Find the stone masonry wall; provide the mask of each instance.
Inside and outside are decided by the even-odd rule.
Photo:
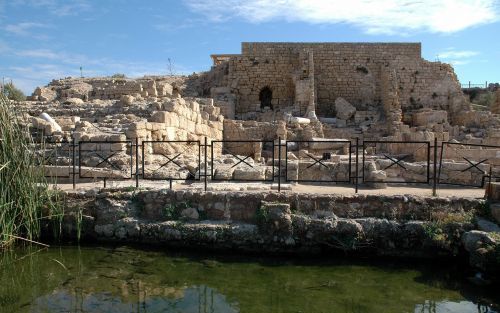
[[[198,140],[203,141],[206,136],[208,140],[221,140],[223,132],[223,117],[220,113],[220,109],[212,105],[201,105],[197,102],[193,100],[186,101],[181,97],[176,99],[169,99],[157,104],[159,109],[153,113],[147,122],[140,122],[132,123],[129,128],[125,133],[129,139],[139,138],[141,140],[190,140],[188,141]]]
[[[246,121],[228,120],[224,120],[224,140],[268,140],[272,141],[276,139],[277,128],[276,124],[266,122]]]
[[[230,120],[225,119],[224,122],[224,129],[223,136],[224,140],[235,141],[256,140],[275,141],[278,128],[276,124],[265,122]],[[260,154],[263,146],[250,143],[240,143],[236,142],[234,143],[225,143],[225,153],[230,152],[241,155],[255,155],[255,153]]]
[[[483,231],[487,227],[498,227],[493,223],[474,217],[484,205],[484,200],[432,197],[359,195],[355,196],[279,193],[203,192],[160,190],[134,191],[106,189],[99,192],[95,190],[70,192],[65,195],[66,202],[65,215],[61,228],[64,240],[80,238],[88,242],[93,241],[186,247],[198,249],[202,247],[212,250],[241,251],[250,251],[262,253],[301,253],[308,255],[331,251],[351,252],[369,256],[418,257],[470,257],[470,264],[492,278],[500,278],[498,267],[498,239]],[[45,236],[53,234],[50,224],[58,227],[56,223],[44,223],[42,231]]]
[[[335,116],[334,102],[339,97],[344,98],[359,110],[366,110],[369,105],[377,104],[381,105],[383,94],[381,86],[381,69],[387,66],[396,72],[399,101],[404,112],[411,118],[411,111],[423,108],[448,110],[453,114],[466,108],[466,102],[462,95],[459,84],[451,66],[438,62],[429,62],[421,59],[421,43],[242,43],[242,55],[233,57],[229,61],[229,79],[231,90],[237,97],[236,114],[259,110],[259,92],[265,86],[269,86],[273,92],[273,103],[274,109],[292,105],[295,101],[295,87],[296,78],[303,74],[301,54],[305,51],[312,51],[314,55],[314,74],[317,102],[317,113],[321,116]]]
[[[259,92],[265,87],[269,87],[273,93],[273,97],[272,104],[274,109],[290,106],[294,103],[295,87],[291,74],[298,65],[298,58],[294,55],[284,55],[276,58],[272,58],[256,56],[254,57],[240,56],[231,58],[229,65],[229,80],[232,93],[236,94],[237,105],[236,110],[237,114],[253,112],[260,110]]]
[[[360,109],[380,98],[380,92],[379,79],[380,75],[378,63],[388,62],[399,56],[403,56],[420,59],[420,44],[385,44],[331,43],[242,43],[242,56],[247,56],[274,59],[297,58],[299,51],[308,49],[314,52],[315,79],[317,92],[317,110],[319,115],[333,115],[334,111],[333,103],[337,97],[342,97]],[[286,71],[278,74],[282,76],[290,75],[293,70]],[[271,68],[265,70],[271,72]]]
[[[173,92],[173,87],[166,78],[156,77],[147,77],[136,79],[100,77],[96,78],[69,78],[54,80],[46,87],[37,88],[30,98],[31,100],[50,101],[57,99],[78,98],[86,101],[94,99],[105,99],[118,100],[125,95],[131,95],[137,97],[156,97],[171,96]]]

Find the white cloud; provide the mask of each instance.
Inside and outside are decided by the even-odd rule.
[[[449,63],[455,66],[459,66],[467,64],[471,62],[470,60],[452,60],[447,63]]]
[[[90,10],[91,6],[90,5],[87,1],[81,0],[73,0],[75,1],[70,1],[60,6],[56,7],[51,11],[56,15],[61,16],[65,16],[76,15],[82,12]]]
[[[110,73],[112,74],[118,72],[127,74],[131,76],[141,76],[145,74],[155,74],[166,73],[167,69],[167,63],[149,62],[132,62],[107,58],[91,58],[85,55],[68,53],[64,51],[56,51],[48,49],[32,49],[13,52],[16,56],[42,60],[47,60],[61,64],[71,65],[76,68],[82,66],[85,68],[101,68],[104,73]],[[176,70],[177,72],[186,73],[192,72],[190,69],[179,66]]]
[[[452,33],[474,26],[497,21],[500,13],[498,0],[356,0],[344,1],[338,0],[183,0],[194,11],[205,15],[213,21],[222,21],[232,18],[243,18],[248,21],[257,23],[275,20],[298,21],[302,22],[331,24],[344,23],[352,24],[361,28],[368,33],[395,33],[411,31],[427,31],[435,33]]]
[[[464,50],[456,50],[453,48],[448,48],[442,52],[437,55],[438,59],[439,59],[455,66],[458,66],[467,64],[473,61],[473,57],[477,57],[480,53],[478,51]]]
[[[16,55],[25,57],[36,58],[54,59],[58,59],[60,55],[57,53],[51,50],[47,49],[34,49],[30,50],[23,50],[16,52]]]
[[[91,7],[90,3],[86,0],[10,0],[8,5],[15,6],[25,6],[37,8],[45,8],[49,12],[55,15],[60,16],[68,16],[77,15],[82,12],[89,11]]]
[[[470,51],[466,50],[462,51],[450,50],[446,50],[438,55],[440,58],[445,59],[454,59],[467,58],[478,55],[479,53],[480,52],[474,51]]]
[[[53,79],[69,76],[79,76],[79,71],[78,67],[73,68],[56,64],[35,64],[28,66],[11,66],[5,70],[9,72],[14,84],[22,90],[25,94],[30,95],[37,86],[44,85]]]
[[[4,27],[4,30],[9,33],[20,36],[26,36],[31,34],[30,30],[37,28],[48,28],[49,26],[45,24],[32,22],[23,22],[21,23],[13,24],[9,24]]]
[[[33,65],[25,66],[11,66],[4,69],[0,68],[0,71],[13,78],[15,84],[19,86],[26,94],[31,94],[35,87],[45,85],[51,80],[69,76],[76,77],[80,75],[80,66],[83,66],[83,73],[86,77],[111,75],[117,73],[123,73],[130,77],[138,77],[146,75],[164,75],[168,73],[167,62],[133,62],[122,60],[117,60],[106,58],[91,58],[85,55],[75,54],[70,54],[66,52],[59,52],[47,49],[34,49],[30,50],[12,51],[8,54],[32,59]],[[187,74],[193,71],[180,65],[174,64],[176,74]]]
[[[55,51],[48,49],[30,49],[28,50],[22,50],[14,52],[15,55],[18,56],[37,59],[56,60],[61,63],[72,64],[96,64],[106,61],[102,59],[91,59],[84,55],[73,53],[69,53],[62,51]]]

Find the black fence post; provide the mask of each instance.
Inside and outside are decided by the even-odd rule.
[[[437,186],[437,139],[435,136],[434,140],[433,159],[433,189],[432,194],[433,196],[437,196],[437,190],[436,192]]]
[[[275,150],[276,150],[275,140],[273,140],[272,145],[272,176],[273,174],[271,184],[273,184],[275,183],[276,175],[276,162],[275,158],[276,154]]]
[[[204,160],[205,166],[204,164],[205,169],[204,178],[204,190],[207,191],[207,176],[208,171],[207,154],[207,137],[205,137],[204,144]]]
[[[359,168],[358,165],[359,147],[359,137],[356,137],[356,151],[355,168],[355,192],[357,195],[358,191],[358,180],[359,176],[358,172]]]
[[[136,188],[139,188],[139,171],[138,173],[139,165],[139,151],[138,153],[139,145],[139,139],[140,138],[136,137],[135,144],[135,160],[136,158],[135,167],[135,174]]]
[[[71,139],[72,155],[72,182],[73,190],[77,189],[76,188],[76,145],[74,135],[74,131],[71,135]]]
[[[281,192],[281,138],[279,135],[278,142],[278,192]]]
[[[145,180],[145,147],[145,142],[143,139],[141,146],[141,164],[142,168],[141,173],[143,180]]]
[[[492,186],[491,187],[492,173],[492,166],[490,165],[489,173],[488,184],[487,196],[487,200],[491,200]]]

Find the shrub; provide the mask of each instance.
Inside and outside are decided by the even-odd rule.
[[[116,73],[114,74],[110,77],[115,78],[119,78],[123,79],[126,78],[126,75],[121,73]]]
[[[4,92],[7,98],[11,100],[18,101],[23,101],[27,98],[26,97],[22,91],[13,84],[11,83],[9,83],[4,86]]]

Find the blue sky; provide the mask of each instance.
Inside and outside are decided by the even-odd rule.
[[[146,74],[168,74],[168,58],[177,74],[208,70],[211,65],[210,53],[240,53],[241,41],[354,42],[422,42],[424,58],[453,64],[460,80],[464,83],[470,80],[474,83],[500,82],[500,0],[348,0],[159,0],[0,0],[0,76],[10,79],[29,95],[37,85],[44,85],[54,78],[80,75],[80,65],[85,76],[100,76],[123,72],[132,78]]]

